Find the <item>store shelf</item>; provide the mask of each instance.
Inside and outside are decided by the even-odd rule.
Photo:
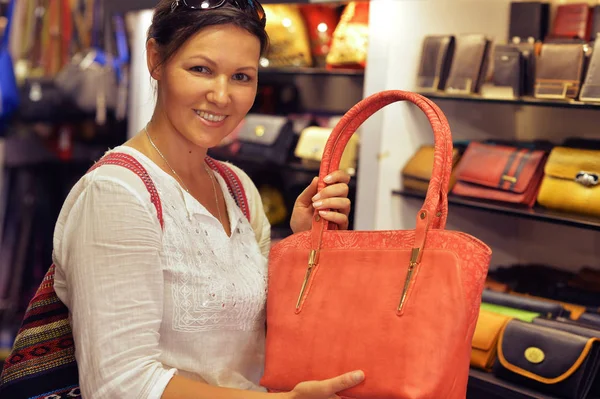
[[[449,195],[448,200],[449,204],[474,209],[484,210],[495,213],[541,221],[556,224],[567,225],[590,230],[600,231],[600,218],[589,217],[585,216],[562,213],[539,207],[535,207],[530,209],[519,206],[496,202],[492,202]],[[420,192],[406,189],[393,191],[394,195],[412,198],[424,199],[425,195]]]
[[[587,109],[600,110],[600,103],[586,103],[574,100],[549,100],[539,99],[532,97],[523,97],[517,100],[490,98],[486,98],[479,95],[467,95],[449,94],[442,92],[420,92],[420,94],[433,100],[447,100],[485,103],[502,104],[522,106],[552,107],[557,108],[564,108]]]
[[[556,397],[543,394],[534,391],[497,378],[491,373],[487,373],[479,370],[471,369],[469,373],[469,382],[467,394],[467,399],[556,399]]]
[[[51,162],[64,162],[59,159],[58,155],[49,149],[40,138],[33,135],[28,137],[9,137],[1,140],[4,148],[4,167],[22,167]],[[79,162],[92,164],[92,163],[100,158],[108,148],[98,145],[90,145],[74,142],[72,150],[72,157],[66,162],[75,163]]]
[[[354,69],[331,69],[311,67],[287,67],[267,68],[269,67],[259,69],[259,75],[299,75],[322,76],[330,76],[335,77],[339,76],[364,78],[364,70]]]

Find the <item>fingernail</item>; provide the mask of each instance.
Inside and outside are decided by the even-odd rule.
[[[359,371],[352,373],[352,378],[353,378],[355,382],[361,382],[363,380],[364,376],[363,372]]]
[[[330,175],[329,175],[325,177],[324,180],[326,183],[330,183],[332,181],[333,177]]]
[[[321,197],[320,193],[317,193],[316,195],[312,197],[312,201],[314,202],[319,200]]]
[[[320,208],[323,204],[323,202],[321,201],[316,201],[318,202],[314,202],[313,205],[314,208]]]
[[[326,216],[328,213],[328,211],[319,211],[319,214],[322,216]]]

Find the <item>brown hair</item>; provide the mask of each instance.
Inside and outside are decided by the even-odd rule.
[[[154,39],[159,46],[161,57],[159,65],[166,63],[179,49],[186,41],[202,29],[210,26],[228,24],[244,29],[258,38],[261,46],[261,56],[266,51],[269,41],[268,36],[262,24],[251,9],[241,10],[227,2],[221,7],[208,10],[200,10],[190,9],[181,3],[172,11],[173,0],[160,0],[154,10],[153,20],[148,32],[148,39]]]

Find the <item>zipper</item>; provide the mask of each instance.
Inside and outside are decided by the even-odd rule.
[[[298,311],[300,307],[303,298],[310,278],[315,265],[316,265],[316,250],[311,250],[309,257],[308,266],[306,271],[305,276],[296,305],[296,311]]]
[[[418,260],[420,249],[418,248],[413,248],[405,282],[400,302],[397,311],[401,315],[405,306],[408,297],[408,293],[412,280],[413,274],[418,264],[417,260]]]

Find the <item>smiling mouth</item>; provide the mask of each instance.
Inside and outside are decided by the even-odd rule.
[[[220,122],[224,120],[227,116],[228,115],[218,115],[203,111],[195,110],[195,113],[200,117],[210,122]]]

